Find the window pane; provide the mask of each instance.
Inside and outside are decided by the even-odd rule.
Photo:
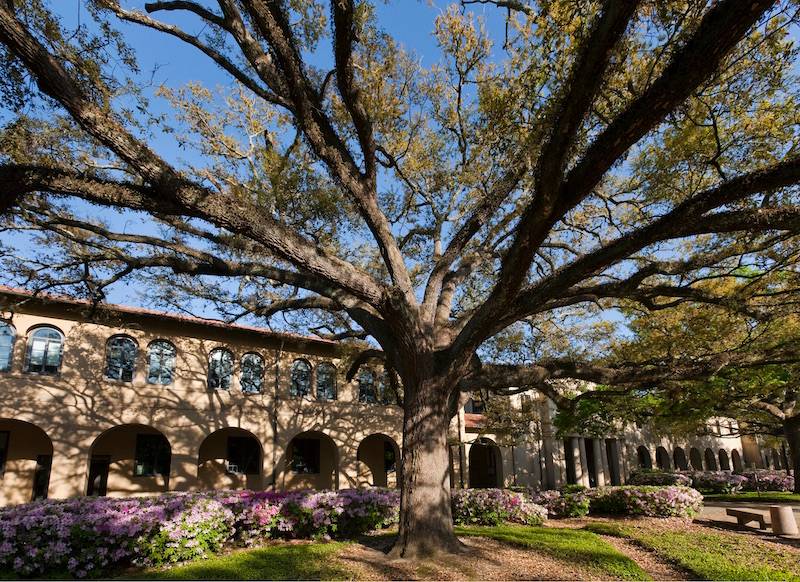
[[[290,395],[297,397],[302,397],[309,394],[311,377],[311,365],[304,360],[295,360],[292,366],[291,374]]]
[[[336,400],[336,369],[331,363],[321,363],[317,368],[317,400]]]
[[[241,375],[240,382],[243,393],[258,393],[262,390],[264,371],[264,359],[258,354],[250,353],[243,356],[241,362]]]
[[[148,349],[148,382],[154,384],[167,385],[172,384],[176,360],[176,348],[169,342],[162,340],[158,340],[151,343]]]
[[[233,356],[231,352],[223,349],[218,349],[211,352],[209,363],[208,384],[210,388],[217,389],[230,389],[233,371]]]
[[[170,466],[171,450],[168,442],[164,436],[159,434],[138,434],[136,441],[136,447],[134,463],[134,476],[141,476],[168,475]]]
[[[111,379],[124,381],[128,382],[132,381],[135,367],[135,362],[138,348],[134,340],[128,337],[118,336],[110,339],[107,346],[106,377]]]
[[[0,371],[9,371],[11,367],[11,363],[15,333],[13,327],[5,323],[0,323]]]
[[[62,348],[63,340],[60,332],[52,328],[39,328],[34,331],[29,338],[26,359],[26,371],[44,373],[57,373],[60,367],[62,355]]]
[[[320,470],[320,439],[311,439],[295,438],[292,442],[290,468],[294,473],[319,474]]]
[[[375,392],[375,376],[371,369],[362,368],[359,374],[359,402],[371,404],[377,403],[377,400]]]
[[[228,447],[227,456],[227,471],[231,473],[247,475],[260,473],[260,447],[257,441],[251,437],[229,437],[227,443]]]

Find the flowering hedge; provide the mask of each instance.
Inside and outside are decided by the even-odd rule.
[[[590,500],[586,490],[582,489],[567,489],[560,491],[556,490],[534,491],[529,493],[531,501],[546,508],[548,516],[554,518],[562,518],[581,517],[586,516],[589,512]]]
[[[10,571],[23,576],[68,573],[76,577],[98,576],[111,569],[129,564],[145,566],[166,564],[205,557],[229,544],[251,545],[268,538],[318,538],[349,537],[397,523],[399,515],[399,492],[374,488],[360,490],[279,492],[221,491],[194,493],[171,493],[156,497],[121,499],[87,497],[68,500],[46,500],[0,509],[0,571]],[[456,523],[495,525],[505,521],[539,526],[546,517],[546,510],[519,493],[495,489],[453,491],[453,513]]]
[[[597,488],[589,491],[590,505],[590,513],[597,514],[604,514],[642,516],[666,518],[673,517],[680,517],[689,518],[697,515],[702,507],[703,496],[700,492],[692,488],[681,486],[617,486]]]
[[[463,489],[452,491],[452,510],[454,522],[458,524],[498,525],[504,522],[512,522],[530,525],[541,525],[547,517],[547,510],[528,499],[521,493],[500,489]]]
[[[794,490],[795,477],[788,475],[786,471],[768,470],[751,470],[741,473],[747,480],[744,484],[743,489],[749,491],[786,491],[790,492]]]
[[[540,504],[546,508],[549,516],[554,518],[583,517],[590,513],[597,514],[604,514],[658,517],[691,517],[697,514],[702,506],[702,495],[694,489],[682,486],[632,486],[603,487],[593,489],[573,488],[565,488],[561,490],[529,491],[527,494],[533,503]]]
[[[691,478],[692,486],[696,489],[707,492],[731,494],[736,493],[742,489],[748,481],[747,477],[726,471],[694,471],[686,474]]]
[[[690,476],[684,473],[679,473],[648,469],[637,469],[631,473],[626,484],[633,485],[669,486],[673,485],[682,486],[692,486],[692,480]]]
[[[66,571],[76,577],[95,575],[124,564],[157,565],[205,557],[231,542],[250,544],[261,539],[348,536],[396,523],[399,510],[399,495],[395,491],[368,489],[360,490],[290,492],[286,493],[220,491],[199,493],[173,493],[151,498],[120,499],[102,498],[81,498],[62,501],[46,500],[0,509],[0,568],[27,576]]]

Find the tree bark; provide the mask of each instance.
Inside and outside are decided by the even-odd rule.
[[[423,557],[443,553],[459,553],[465,548],[455,535],[452,521],[450,472],[447,435],[450,418],[448,396],[452,388],[444,378],[423,379],[411,387],[404,381],[404,410],[402,479],[399,536],[390,554],[394,557],[411,558]]]
[[[794,474],[794,493],[800,493],[800,415],[787,418],[783,424],[784,435],[788,443],[791,456],[791,463]]]

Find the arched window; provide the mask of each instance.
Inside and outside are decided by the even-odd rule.
[[[310,391],[311,379],[311,374],[312,368],[308,361],[301,359],[296,359],[292,365],[290,379],[290,395],[294,397],[303,397],[308,395]]]
[[[242,357],[240,365],[241,368],[240,379],[241,390],[245,393],[253,394],[261,392],[264,379],[265,365],[263,357],[257,353],[247,353]]]
[[[63,336],[60,331],[53,327],[47,326],[37,328],[30,333],[26,353],[25,371],[34,373],[55,374],[59,372],[62,358],[63,344]]]
[[[317,399],[322,401],[329,400],[336,400],[337,396],[336,385],[336,367],[332,364],[328,362],[321,362],[316,369]]]
[[[233,373],[233,364],[234,360],[233,355],[229,350],[222,348],[218,348],[211,351],[209,357],[208,384],[209,388],[216,389],[230,389]]]
[[[361,403],[373,404],[377,403],[377,399],[375,391],[375,374],[370,368],[361,368],[358,379],[359,387],[359,396],[358,398]]]
[[[155,340],[148,345],[148,382],[152,384],[167,385],[172,384],[174,378],[174,374],[176,363],[176,349],[173,344],[165,340]]]
[[[388,370],[384,370],[378,375],[377,382],[377,396],[381,404],[386,405],[392,405],[399,404],[397,395],[390,381]]]
[[[9,371],[11,368],[11,364],[13,351],[13,347],[16,335],[14,328],[9,324],[5,322],[0,322],[0,371]]]
[[[110,379],[128,382],[132,381],[135,367],[135,363],[138,350],[138,345],[131,337],[123,335],[118,335],[110,338],[106,346],[106,360],[105,377]]]

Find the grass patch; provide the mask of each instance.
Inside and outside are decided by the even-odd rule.
[[[651,578],[635,562],[614,548],[593,532],[567,528],[548,528],[505,525],[493,527],[456,527],[456,533],[460,536],[478,536],[490,538],[498,541],[532,549],[564,561],[584,566],[604,576],[632,580],[647,580]]]
[[[595,533],[627,538],[655,552],[663,558],[692,571],[699,579],[710,580],[788,580],[800,582],[800,558],[796,552],[751,536],[730,532],[719,532],[695,528],[678,530],[668,529],[655,525],[627,525],[608,523],[593,523],[585,526],[585,530]]]
[[[277,544],[255,549],[236,551],[226,555],[215,556],[205,560],[200,560],[164,569],[148,569],[127,579],[170,580],[190,580],[207,579],[228,580],[233,579],[256,580],[260,579],[275,580],[333,580],[352,579],[355,575],[336,560],[336,556],[347,544],[340,542],[323,543]]]
[[[756,503],[754,502],[777,504],[800,504],[800,494],[788,492],[756,492],[748,491],[735,494],[708,494],[704,495],[704,501],[718,501],[747,502]]]

